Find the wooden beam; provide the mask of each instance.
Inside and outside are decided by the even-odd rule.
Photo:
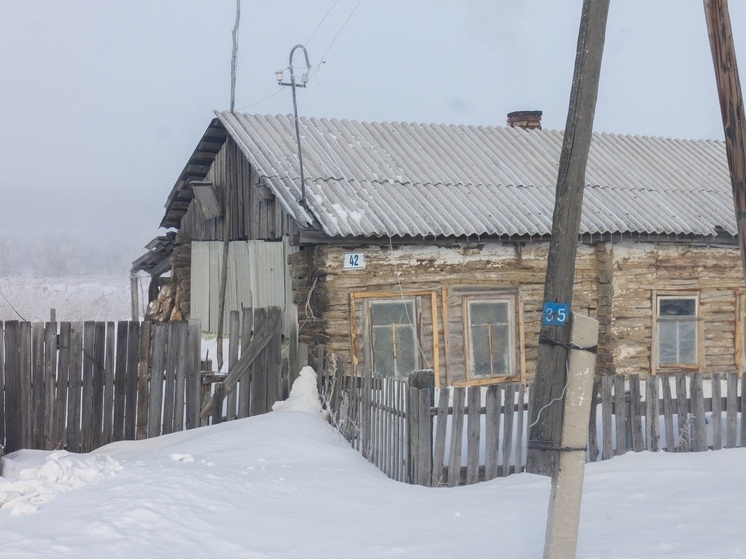
[[[738,72],[727,0],[704,0],[705,15],[714,67],[724,131],[727,158],[731,176],[732,191],[741,253],[742,269],[746,278],[746,148],[744,141],[746,134],[746,119],[744,115],[743,99]]]
[[[582,10],[575,65],[567,120],[560,159],[544,295],[544,303],[571,303],[587,161],[591,140],[609,5],[609,0],[584,0]],[[567,348],[563,345],[540,343],[538,353],[528,447],[527,472],[550,476],[557,469],[562,432],[563,408],[566,379]],[[540,334],[561,344],[568,342],[570,334],[569,312],[567,319],[562,325],[543,325]]]

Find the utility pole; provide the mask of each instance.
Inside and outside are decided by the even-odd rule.
[[[731,177],[732,191],[741,253],[742,269],[746,278],[746,148],[744,142],[746,135],[746,119],[744,115],[743,99],[737,65],[727,0],[704,0],[704,6],[709,38],[713,61],[723,124],[727,157]]]
[[[547,266],[542,323],[530,420],[527,465],[527,472],[550,476],[557,470],[561,445],[563,410],[567,372],[568,345],[570,334],[570,304],[572,300],[576,256],[587,161],[591,140],[609,5],[609,0],[584,0],[582,10],[575,64],[568,114],[560,160],[551,238]]]

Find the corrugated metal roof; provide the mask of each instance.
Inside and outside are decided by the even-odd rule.
[[[301,193],[293,116],[262,116],[216,111],[219,120],[240,147],[266,185],[270,187],[285,211],[303,226],[312,226],[315,217],[325,234],[332,236],[429,236],[542,235],[551,233],[554,193],[562,141],[562,132],[482,126],[382,123],[300,118],[308,213],[298,203]],[[716,235],[719,228],[735,236],[736,229],[724,143],[710,140],[687,140],[594,133],[588,162],[581,233],[630,233]]]

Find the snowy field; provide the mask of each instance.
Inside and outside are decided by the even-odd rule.
[[[0,321],[17,320],[24,320],[33,322],[50,320],[50,309],[55,308],[57,321],[80,321],[84,320],[107,321],[130,320],[132,315],[131,310],[131,283],[128,275],[116,276],[73,278],[44,278],[0,277]],[[147,302],[148,276],[139,276],[140,306]],[[141,319],[144,313],[144,308],[140,308]]]
[[[274,558],[536,558],[542,554],[550,480],[526,473],[460,488],[425,488],[392,482],[347,445],[320,416],[313,376],[303,373],[288,402],[270,414],[143,441],[114,443],[86,456],[60,452],[20,451],[7,457],[0,488],[0,557],[153,558],[187,557]],[[718,558],[746,556],[746,534],[742,521],[746,448],[693,454],[634,453],[587,466],[578,558]]]

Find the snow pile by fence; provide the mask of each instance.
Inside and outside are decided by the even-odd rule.
[[[0,480],[0,509],[10,509],[12,515],[26,514],[37,511],[39,505],[52,499],[55,495],[79,488],[100,478],[114,476],[121,468],[117,462],[108,456],[74,455],[63,450],[52,452],[22,450],[3,457],[3,468]]]

